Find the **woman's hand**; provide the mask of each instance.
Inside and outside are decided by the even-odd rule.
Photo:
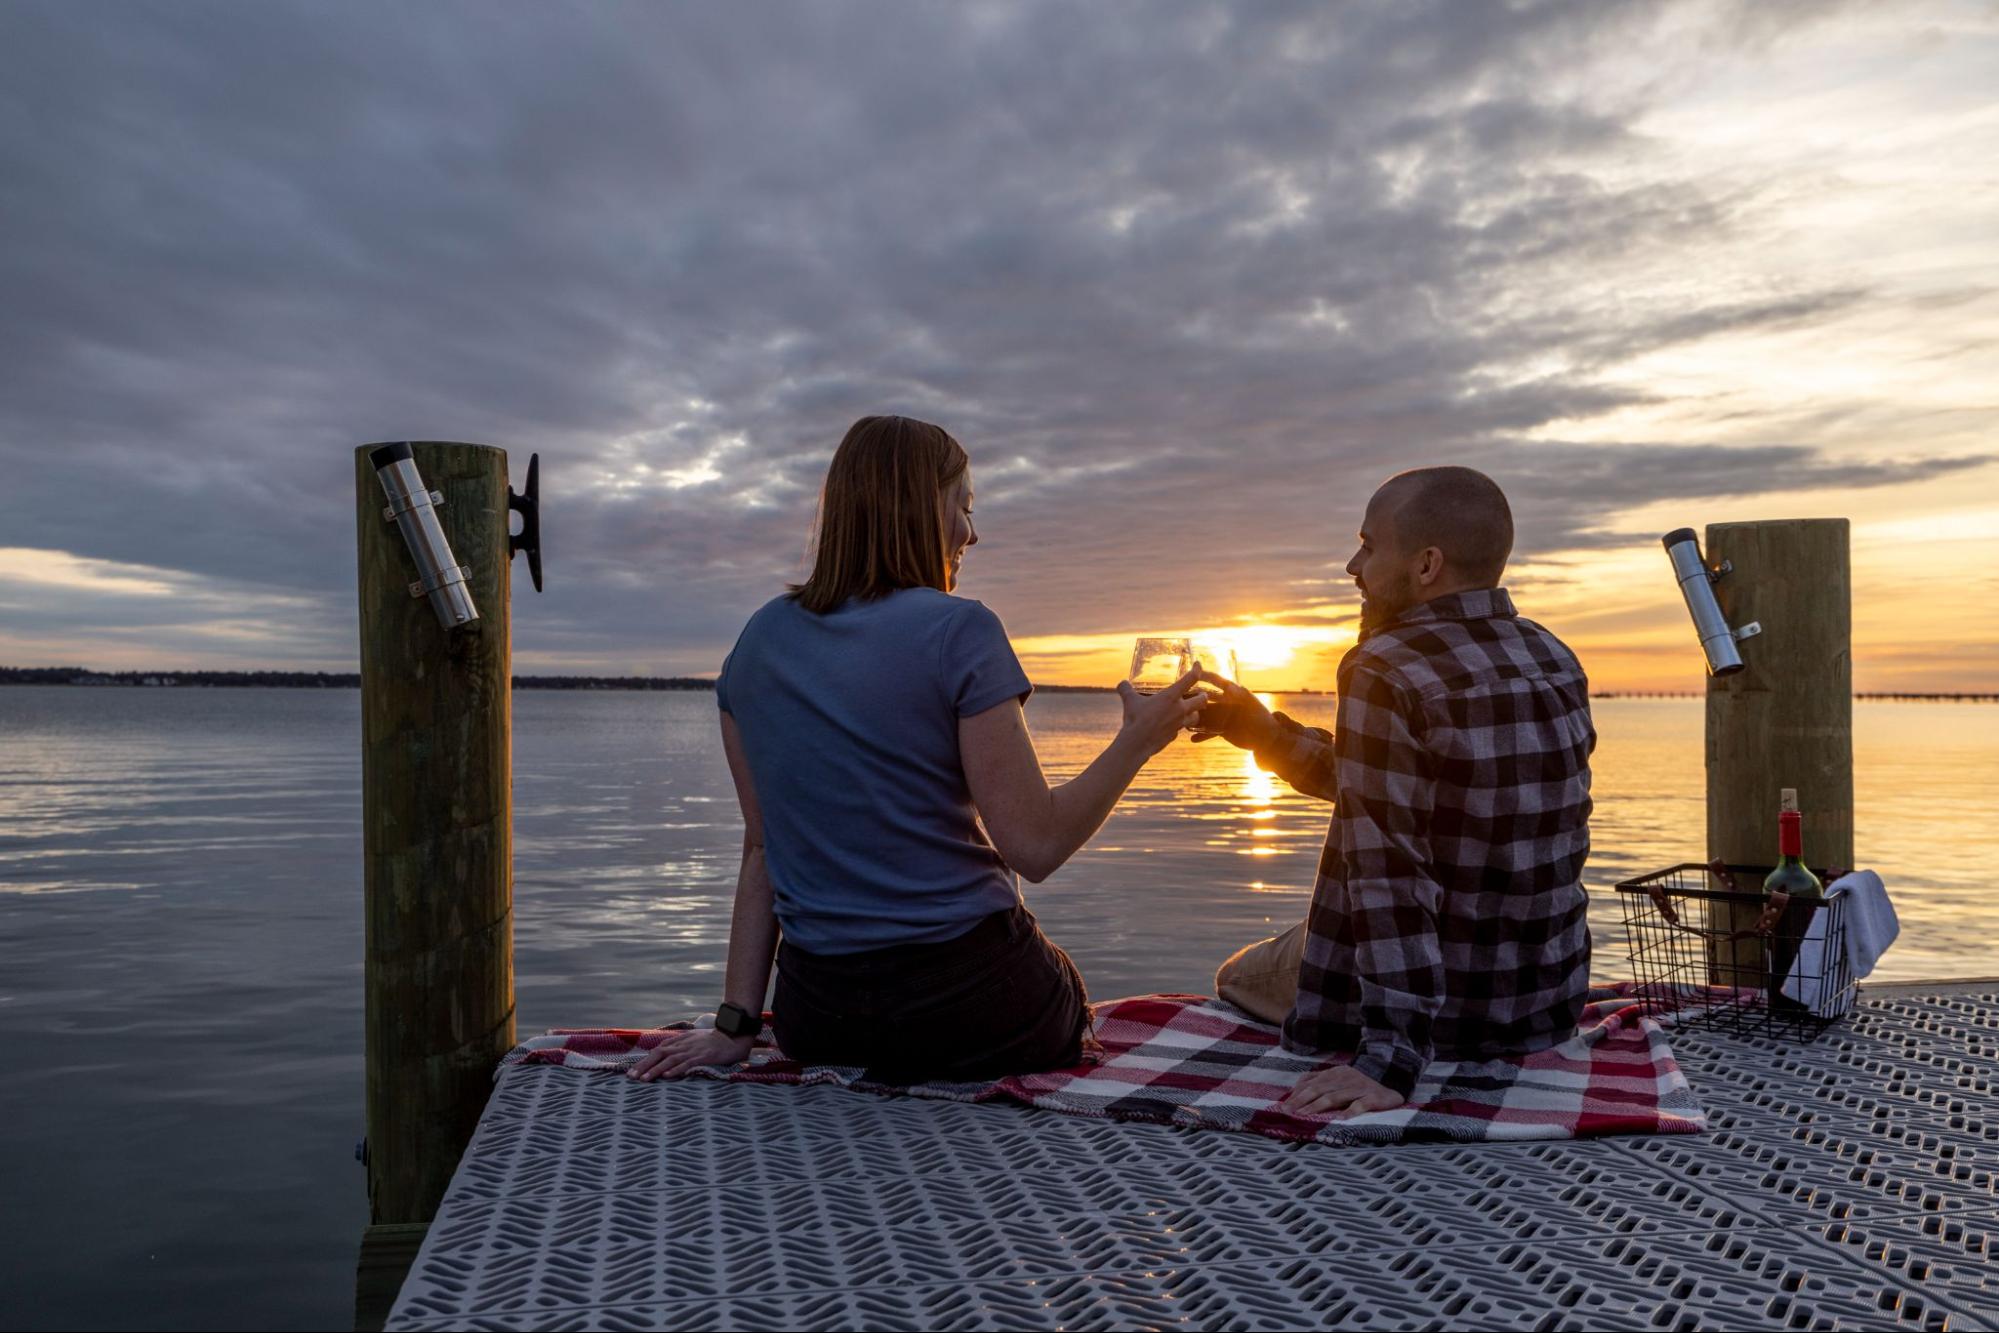
[[[1124,712],[1121,735],[1131,738],[1148,758],[1165,748],[1184,727],[1197,722],[1206,703],[1205,697],[1195,686],[1202,673],[1197,666],[1173,684],[1149,696],[1139,694],[1128,679],[1117,686]]]
[[[668,1032],[659,1046],[648,1052],[628,1071],[628,1077],[644,1081],[680,1077],[699,1067],[714,1065],[735,1065],[747,1059],[753,1045],[752,1037],[730,1037],[713,1028]]]

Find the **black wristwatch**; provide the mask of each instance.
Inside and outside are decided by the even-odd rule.
[[[734,1003],[723,1003],[716,1013],[715,1029],[725,1035],[733,1038],[754,1037],[762,1030],[762,1020],[760,1015],[755,1015]]]

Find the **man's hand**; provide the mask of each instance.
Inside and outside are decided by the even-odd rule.
[[[735,1065],[747,1059],[753,1046],[752,1037],[733,1038],[711,1028],[669,1032],[664,1035],[660,1044],[640,1058],[636,1064],[626,1071],[628,1077],[642,1081],[681,1077],[700,1067],[718,1065]]]
[[[1270,712],[1255,694],[1238,684],[1202,668],[1198,678],[1201,683],[1215,687],[1217,693],[1205,712],[1204,720],[1196,723],[1191,740],[1198,743],[1219,736],[1241,749],[1257,750],[1276,738],[1278,725]]]
[[[1374,1081],[1350,1066],[1337,1066],[1308,1074],[1280,1103],[1280,1108],[1296,1115],[1328,1116],[1334,1120],[1343,1120],[1362,1113],[1394,1109],[1404,1104],[1405,1098]]]

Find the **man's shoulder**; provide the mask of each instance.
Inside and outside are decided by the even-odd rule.
[[[1535,621],[1516,615],[1461,619],[1432,619],[1389,625],[1372,634],[1349,653],[1342,670],[1364,670],[1381,677],[1392,686],[1424,698],[1479,689],[1497,679],[1534,675],[1585,680],[1577,655],[1553,633]]]
[[[1582,670],[1579,659],[1564,641],[1552,631],[1539,623],[1525,617],[1514,617],[1514,624],[1520,636],[1555,657],[1573,666],[1579,674]]]
[[[1463,649],[1473,642],[1475,634],[1466,622],[1451,620],[1422,620],[1382,626],[1356,645],[1343,662],[1344,672],[1362,671],[1378,677],[1395,686],[1420,690],[1454,671]]]

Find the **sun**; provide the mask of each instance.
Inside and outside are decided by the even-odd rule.
[[[1290,665],[1299,650],[1310,640],[1306,638],[1312,631],[1277,625],[1254,625],[1214,631],[1213,636],[1229,644],[1235,651],[1240,665],[1246,670],[1272,670]]]
[[[1351,645],[1355,637],[1351,626],[1250,623],[1193,631],[1194,637],[1219,642],[1233,649],[1244,681],[1259,690],[1283,690],[1311,687],[1323,688],[1330,684],[1332,669],[1326,652]]]

